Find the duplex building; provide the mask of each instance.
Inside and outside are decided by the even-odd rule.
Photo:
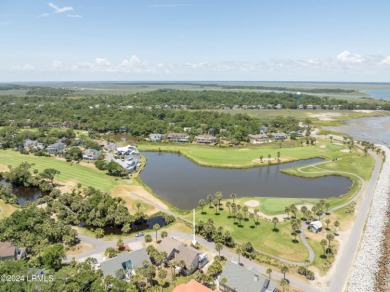
[[[194,141],[197,143],[209,144],[213,144],[216,143],[217,140],[216,137],[215,137],[211,135],[208,134],[204,135],[198,135],[194,137]]]
[[[166,137],[169,141],[176,142],[188,142],[189,140],[189,135],[182,133],[168,133]]]

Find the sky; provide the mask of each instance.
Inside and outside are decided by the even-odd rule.
[[[240,1],[226,0],[86,0],[0,0],[0,82],[33,81],[251,81],[295,81],[390,82],[390,1],[386,0],[244,0]]]

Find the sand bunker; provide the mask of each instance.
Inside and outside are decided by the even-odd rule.
[[[325,146],[327,145],[320,145],[320,149],[321,147],[322,149],[327,147]]]
[[[339,151],[341,152],[345,152],[346,153],[351,151],[348,149],[343,149]]]
[[[344,144],[337,142],[333,142],[334,145],[341,145],[342,146]]]
[[[259,202],[255,200],[250,200],[246,202],[245,201],[245,205],[251,207],[255,207],[259,206]]]

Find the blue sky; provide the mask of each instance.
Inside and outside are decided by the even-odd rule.
[[[0,82],[22,81],[121,80],[219,80],[292,81],[357,81],[390,82],[390,0],[359,1],[345,0],[246,0],[240,1],[194,0],[137,0],[55,0],[51,1],[31,0],[0,0]]]

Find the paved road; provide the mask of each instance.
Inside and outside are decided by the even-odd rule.
[[[83,253],[67,257],[67,263],[73,259],[74,257],[76,261],[86,259],[84,258],[90,257],[96,254],[103,253],[109,247],[116,247],[116,241],[105,241],[101,239],[97,239],[92,237],[83,235],[79,235],[80,240],[81,240],[95,246],[94,249],[88,251]],[[289,281],[291,285],[304,291],[320,291],[309,283],[305,283],[304,281],[294,278],[290,278],[287,273],[286,277]],[[243,263],[246,268],[250,269],[255,268],[261,273],[265,275],[267,274],[266,272],[267,268],[252,261],[240,255],[240,262]],[[197,240],[199,244],[205,247],[217,256],[218,253],[215,248],[215,242],[209,242],[201,237],[197,236]],[[238,255],[226,249],[221,250],[221,255],[234,262],[238,262]],[[169,236],[173,236],[178,238],[182,238],[192,240],[192,234],[180,232],[169,232]],[[125,244],[133,243],[139,241],[144,242],[144,237],[133,237],[124,239]],[[277,282],[283,278],[283,274],[278,271],[272,271],[271,277]],[[161,237],[160,236],[159,231],[157,236]]]

